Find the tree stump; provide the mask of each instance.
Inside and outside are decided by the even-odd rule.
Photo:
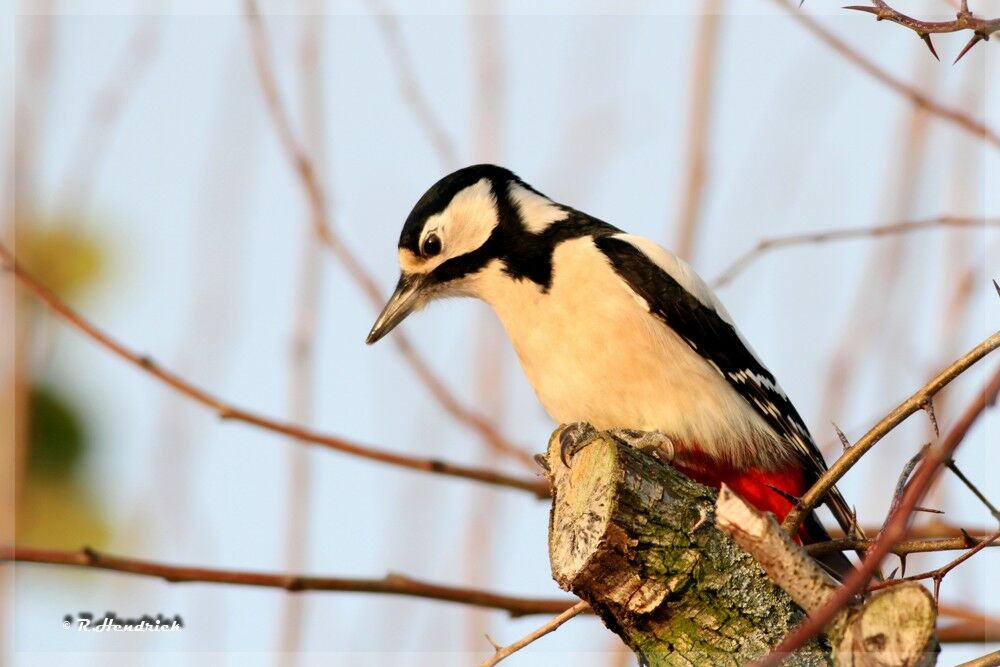
[[[559,430],[550,439],[547,458],[554,491],[550,520],[549,550],[553,576],[560,586],[587,601],[607,626],[624,640],[644,665],[743,665],[764,655],[804,618],[804,613],[769,577],[754,559],[714,526],[715,491],[694,482],[653,457],[591,429],[584,439],[590,441],[572,457],[568,469],[561,460]],[[830,647],[822,640],[813,641],[789,658],[785,665],[807,666],[832,664]]]

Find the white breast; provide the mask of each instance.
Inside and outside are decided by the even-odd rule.
[[[737,463],[749,461],[754,442],[775,436],[718,372],[663,323],[648,313],[645,303],[623,282],[588,236],[559,244],[554,255],[553,283],[547,294],[529,280],[515,281],[502,272],[502,265],[496,261],[477,277],[473,291],[493,307],[509,335],[524,370],[545,409],[556,422],[588,421],[599,429],[626,428],[663,431],[680,443],[697,444],[705,453]]]

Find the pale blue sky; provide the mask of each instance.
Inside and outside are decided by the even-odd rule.
[[[288,415],[289,342],[308,210],[263,109],[238,4],[177,2],[163,15],[161,40],[149,69],[126,106],[96,177],[90,226],[110,247],[113,264],[100,289],[75,305],[110,333],[235,404],[276,416]],[[433,15],[405,15],[414,5],[392,1],[422,92],[466,163],[487,159],[507,165],[544,193],[634,232],[672,243],[684,158],[691,44],[699,2],[633,3],[617,14],[602,3],[548,5],[543,15],[523,13],[496,18],[501,54],[500,122],[485,145],[475,115],[475,64],[465,3],[435,3]],[[953,214],[1000,212],[998,154],[946,123],[931,121],[926,162],[912,204],[901,210],[892,191],[910,106],[812,38],[768,1],[730,1],[722,25],[709,158],[710,180],[694,265],[709,279],[762,236]],[[60,325],[53,360],[58,382],[88,408],[99,448],[87,471],[93,494],[119,530],[112,551],[177,563],[283,572],[288,468],[299,446],[259,430],[218,421]],[[901,288],[886,292],[869,270],[869,253],[886,248],[868,240],[779,251],[762,259],[719,295],[823,443],[834,435],[819,419],[827,366],[860,289],[885,295],[881,318],[858,325],[878,340],[836,422],[852,437],[922,384],[941,363],[939,334],[948,282],[942,257],[950,234],[929,231],[906,239]],[[545,551],[548,506],[515,493],[394,469],[325,451],[306,450],[313,481],[308,572],[379,577],[387,571],[529,595],[556,595]],[[65,651],[82,652],[82,665],[133,660],[122,651],[140,651],[143,664],[176,664],[185,650],[184,663],[264,664],[278,641],[284,593],[244,588],[171,584],[107,574],[23,566],[17,571],[15,640],[20,664],[65,664]],[[401,97],[383,40],[365,2],[341,2],[322,21],[326,140],[322,176],[336,227],[388,293],[396,278],[395,244],[402,221],[419,195],[447,170]],[[441,411],[390,344],[363,346],[374,313],[334,260],[324,258],[316,350],[315,427],[384,448],[478,464],[494,462],[480,440]],[[399,598],[319,593],[306,595],[305,664],[470,665],[490,648],[474,634],[478,623],[505,644],[543,621],[469,612],[461,606]],[[135,6],[59,3],[52,87],[36,157],[39,207],[51,214],[94,91],[103,84],[136,25]],[[477,387],[477,341],[498,331],[485,305],[453,300],[408,320],[404,328],[453,391],[470,404],[503,404],[504,434],[539,451],[553,427],[537,403],[502,336],[502,381],[488,402]],[[956,68],[947,64],[964,40],[938,39],[939,65],[910,32],[812,0],[805,9],[895,75],[920,84],[951,105],[963,105],[963,89],[981,90],[970,113],[1000,128],[999,50],[992,43],[977,48]],[[928,436],[924,421],[914,417],[844,481],[843,490],[869,524],[880,519],[898,469]],[[966,264],[982,265],[969,314],[951,345],[960,353],[995,330],[999,305],[987,278],[998,276],[997,232],[964,231]],[[62,614],[84,609],[182,614],[188,627],[179,637],[101,637],[62,632]],[[577,619],[509,663],[610,665],[613,638],[593,619]],[[982,554],[946,580],[941,597],[1000,614],[1000,554]],[[300,16],[269,14],[265,19],[284,99],[296,110]],[[996,413],[982,419],[958,459],[997,500]],[[947,518],[971,527],[988,526],[989,516],[948,479]],[[471,521],[491,540],[488,562],[473,568],[466,561]],[[988,367],[961,379],[940,419],[947,426]],[[956,156],[963,145],[974,158],[964,195],[956,195]],[[983,647],[947,647],[941,665],[986,652]],[[0,42],[19,36],[8,16]],[[526,11],[529,5],[498,3],[500,10]],[[910,572],[931,560],[911,559]]]

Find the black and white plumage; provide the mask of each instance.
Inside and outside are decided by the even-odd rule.
[[[544,407],[558,423],[586,421],[601,429],[626,428],[665,433],[675,445],[678,466],[710,480],[730,480],[714,471],[754,471],[762,488],[791,470],[799,479],[778,485],[785,493],[800,494],[826,467],[803,421],[776,380],[738,332],[724,306],[688,265],[649,239],[631,235],[586,214],[550,200],[503,167],[476,164],[445,176],[421,197],[406,220],[399,241],[399,262],[402,273],[397,289],[372,329],[367,342],[374,343],[414,310],[440,296],[475,295],[492,306],[509,335],[524,370]],[[851,529],[851,513],[836,489],[827,500],[845,530]],[[808,529],[823,531],[812,517]]]

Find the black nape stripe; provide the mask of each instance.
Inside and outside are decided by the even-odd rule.
[[[515,184],[537,194],[544,196],[507,169],[493,165],[475,165],[458,171],[441,179],[420,199],[406,221],[399,245],[417,253],[420,233],[427,218],[443,211],[457,193],[485,178],[489,180],[496,204],[498,223],[485,243],[474,251],[451,259],[443,263],[430,274],[431,279],[438,284],[453,281],[480,271],[495,259],[501,261],[507,274],[516,280],[530,280],[546,291],[550,288],[552,280],[552,259],[555,248],[564,241],[585,236],[599,237],[619,233],[617,228],[572,208],[559,205],[566,213],[565,219],[553,223],[537,234],[527,228],[518,207],[509,194],[509,187]]]

